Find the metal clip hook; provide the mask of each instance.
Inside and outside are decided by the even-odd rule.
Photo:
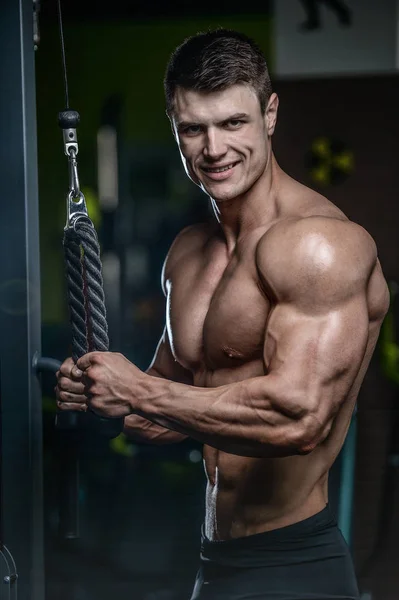
[[[74,227],[78,219],[84,218],[89,219],[85,198],[80,189],[77,165],[76,154],[75,150],[71,149],[68,155],[69,169],[69,192],[67,198],[67,219],[65,228],[69,228]]]
[[[75,228],[76,222],[81,219],[90,220],[88,213],[85,199],[84,194],[80,191],[76,195],[72,190],[67,197],[67,218],[66,222],[65,229]]]
[[[74,192],[77,197],[80,192],[79,180],[77,164],[76,153],[74,149],[70,149],[68,156],[69,170],[69,191]]]

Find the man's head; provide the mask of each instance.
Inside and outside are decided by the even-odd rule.
[[[246,192],[264,172],[271,152],[269,139],[274,130],[278,101],[277,97],[272,91],[266,60],[258,46],[248,37],[238,32],[222,29],[198,34],[186,40],[172,55],[167,68],[164,82],[167,110],[188,176],[214,199],[221,201],[234,198]],[[231,166],[233,167],[217,173],[215,169]]]
[[[258,97],[262,114],[264,114],[268,101],[272,93],[272,88],[266,60],[262,52],[255,42],[245,35],[235,31],[223,29],[198,34],[187,39],[175,50],[171,57],[166,71],[164,83],[167,111],[169,115],[173,114],[175,94],[178,87],[194,91],[209,93],[223,90],[237,84],[242,84],[253,88]]]

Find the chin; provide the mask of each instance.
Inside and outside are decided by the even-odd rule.
[[[234,200],[237,196],[237,194],[229,193],[231,194],[209,194],[211,198],[215,201],[219,203],[228,202]]]
[[[206,189],[203,185],[202,187],[203,191],[207,194],[214,200],[217,202],[224,202],[231,201],[245,193],[246,190],[237,188],[228,188],[222,189],[222,186],[216,186],[212,188]]]

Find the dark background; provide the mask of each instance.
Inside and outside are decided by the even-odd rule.
[[[179,229],[210,214],[207,198],[185,178],[164,111],[162,76],[170,51],[186,37],[197,31],[221,25],[236,28],[254,37],[268,56],[272,74],[274,62],[272,3],[211,3],[111,2],[104,4],[74,0],[62,3],[71,105],[81,113],[79,164],[81,182],[104,249],[115,248],[125,267],[121,275],[122,309],[110,328],[113,349],[123,352],[141,368],[148,366],[163,326],[164,301],[160,288],[160,272],[167,249]],[[182,600],[188,598],[196,572],[205,483],[199,446],[194,441],[162,448],[135,445],[122,436],[113,442],[89,438],[82,453],[81,496],[81,539],[71,544],[61,540],[57,533],[59,510],[57,467],[59,439],[54,429],[53,379],[49,375],[43,382],[46,575],[47,599],[102,600],[114,594],[137,599]],[[361,76],[287,80],[273,79],[282,104],[274,144],[277,161],[292,176],[323,193],[355,221],[364,226],[375,238],[384,272],[390,282],[398,281],[398,155],[399,123],[397,117],[399,90],[397,75]],[[399,595],[397,537],[399,533],[397,477],[397,384],[387,371],[382,338],[362,387],[358,410],[352,548],[364,599],[392,600]],[[64,107],[63,83],[55,1],[40,3],[40,43],[36,55],[37,119],[38,130],[43,354],[63,359],[69,352],[69,331],[61,245],[68,175],[56,113]],[[110,216],[100,209],[97,186],[96,139],[99,127],[111,123],[118,132],[119,166],[119,218],[110,227]],[[321,179],[315,178],[315,168],[320,167],[313,143],[322,138],[338,160],[329,160]],[[340,463],[338,459],[331,481],[331,500],[336,507],[339,491]],[[377,89],[380,101],[377,126],[375,97],[371,91]],[[341,155],[347,156],[345,169],[338,159]]]

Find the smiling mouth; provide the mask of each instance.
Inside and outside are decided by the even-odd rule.
[[[219,173],[227,171],[232,169],[239,161],[237,161],[221,167],[201,167],[201,171],[202,170],[206,173]]]

